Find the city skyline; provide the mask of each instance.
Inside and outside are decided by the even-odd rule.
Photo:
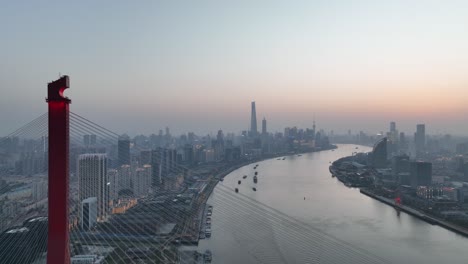
[[[267,117],[272,132],[294,124],[308,127],[315,112],[319,124],[336,131],[383,131],[389,120],[395,120],[403,131],[411,132],[415,123],[428,123],[428,133],[468,134],[468,126],[463,124],[468,96],[466,71],[468,56],[464,49],[468,41],[466,28],[468,4],[462,1],[445,4],[423,1],[394,1],[390,3],[366,1],[356,3],[338,2],[254,3],[216,3],[207,1],[182,5],[164,2],[146,2],[136,6],[130,3],[61,4],[48,2],[27,5],[15,2],[7,3],[0,12],[0,21],[4,28],[0,84],[4,95],[0,101],[0,119],[4,121],[0,134],[5,135],[46,110],[42,99],[45,95],[38,84],[50,81],[61,73],[71,75],[75,89],[65,93],[74,99],[71,110],[104,124],[112,130],[130,134],[148,134],[166,126],[178,133],[189,130],[202,134],[222,129],[228,131],[249,130],[248,105],[254,98],[258,103],[258,115]],[[47,20],[53,14],[67,14],[67,19]],[[142,131],[134,131],[134,127],[143,127]],[[121,32],[128,32],[124,39]]]
[[[193,133],[198,136],[215,136],[219,131],[223,131],[237,135],[241,135],[245,132],[250,135],[251,133],[251,125],[257,122],[256,117],[255,102],[251,102],[251,107],[249,120],[250,124],[247,128],[241,127],[228,126],[233,128],[231,131],[221,127],[214,131],[199,127],[188,127],[187,130],[177,130],[174,134],[172,129],[167,126],[148,130],[148,129],[140,125],[134,133],[129,133],[125,132],[121,133],[121,138],[119,142],[123,139],[128,141],[130,137],[157,135],[187,136],[188,134]],[[355,136],[361,133],[378,136],[379,135],[385,135],[387,131],[393,132],[392,128],[399,128],[394,131],[409,135],[416,131],[419,125],[425,126],[426,124],[407,122],[400,123],[394,121],[378,120],[379,126],[374,129],[367,127],[354,130],[350,129],[351,125],[347,129],[339,130],[334,130],[332,124],[332,128],[323,126],[319,126],[318,129],[323,131],[328,134],[335,135],[351,135]],[[283,133],[285,129],[294,127],[299,128],[312,128],[315,130],[316,125],[314,112],[312,123],[303,121],[299,121],[295,123],[290,121],[286,125],[269,128],[268,133]],[[468,135],[456,130],[452,133],[445,129],[433,129],[429,131],[428,135],[438,136],[449,135],[459,137],[465,137]],[[96,135],[84,135],[83,141],[86,146],[92,142],[96,143]],[[390,124],[390,130],[384,126],[388,126],[388,121]],[[262,124],[266,122],[265,117],[263,117]],[[113,133],[120,133],[120,131],[113,131]],[[257,134],[261,133],[259,132],[257,127]],[[350,123],[355,122],[352,119]],[[359,120],[354,120],[358,123],[359,123]],[[327,124],[326,120],[324,123]],[[3,135],[7,136],[8,134]]]
[[[2,237],[12,241],[15,249],[5,256],[13,258],[20,248],[30,244],[13,242],[24,237],[32,237],[38,234],[25,219],[34,221],[48,210],[47,220],[50,231],[54,220],[69,224],[70,230],[61,233],[71,237],[70,241],[90,241],[106,239],[105,245],[110,246],[122,235],[143,242],[149,239],[161,246],[168,244],[180,245],[182,241],[193,243],[210,243],[212,235],[216,236],[218,228],[212,229],[213,206],[211,192],[217,192],[226,185],[237,186],[225,190],[231,198],[240,197],[235,193],[250,194],[271,192],[270,200],[278,199],[305,200],[313,189],[309,187],[299,192],[287,190],[288,195],[276,195],[287,185],[296,181],[286,180],[284,171],[276,176],[282,176],[276,191],[268,181],[273,172],[269,167],[281,164],[278,168],[293,169],[291,162],[305,163],[306,179],[320,179],[311,176],[308,166],[321,165],[321,176],[329,176],[327,182],[339,188],[360,187],[360,192],[391,205],[391,210],[402,210],[431,223],[436,223],[458,233],[468,235],[463,226],[468,219],[463,207],[468,189],[468,167],[464,155],[468,155],[466,138],[426,136],[425,124],[417,124],[413,140],[400,133],[396,121],[389,121],[388,132],[371,136],[365,133],[341,135],[326,134],[322,129],[316,130],[315,117],[311,128],[286,127],[283,133],[267,133],[266,118],[262,120],[262,134],[258,132],[255,102],[251,102],[251,130],[236,136],[219,130],[216,137],[198,136],[193,133],[180,137],[172,135],[168,126],[157,135],[130,137],[118,134],[73,112],[68,112],[67,99],[61,96],[61,90],[70,87],[67,75],[58,80],[48,84],[49,115],[45,114],[14,132],[18,135],[41,135],[35,139],[12,137],[4,138],[0,150],[3,154],[1,163],[4,171],[1,183],[5,199],[2,204]],[[106,253],[94,247],[83,250],[65,243],[65,249],[51,247],[48,241],[48,252],[65,252],[64,260],[115,258],[126,259],[133,249],[122,252],[109,247]],[[52,202],[59,200],[52,197],[57,191],[56,181],[61,176],[57,157],[65,157],[66,179],[62,189],[70,190],[63,217],[55,213],[60,207]],[[50,254],[44,255],[41,246],[25,254],[25,258],[57,257]],[[195,259],[201,254],[205,260],[211,261],[211,250],[190,255]],[[50,139],[42,136],[48,118]],[[147,254],[139,257],[150,261],[159,255]],[[165,254],[165,248],[152,248],[151,252]],[[48,191],[41,181],[49,174]],[[171,248],[178,257],[182,254],[176,246]],[[232,173],[238,174],[239,180],[226,177]],[[313,161],[321,155],[327,156],[318,163]],[[415,213],[416,208],[424,210],[427,214]],[[373,144],[372,152],[363,153],[366,149]],[[251,182],[247,181],[246,169],[250,172]],[[72,141],[69,148],[57,149],[56,146],[67,146]],[[36,208],[27,212],[28,216],[21,215],[29,208]],[[24,227],[13,226],[21,221]],[[262,164],[261,175],[256,169]],[[66,115],[56,115],[61,109]],[[344,185],[336,185],[336,178]],[[319,193],[318,199],[323,199],[324,195]],[[222,254],[223,261],[229,257]],[[49,241],[53,233],[48,232]],[[336,249],[330,252],[336,256]],[[97,255],[89,255],[93,250]],[[58,261],[48,260],[52,264]],[[65,144],[59,143],[64,138]],[[346,143],[351,145],[333,144]]]
[[[204,0],[189,2],[155,0],[58,2],[47,0],[39,2],[7,2],[0,9],[1,44],[0,53],[0,118],[3,124],[0,128],[0,263],[225,263],[399,263],[466,263],[468,242],[468,88],[468,2],[460,0],[377,1],[373,0],[220,1]]]

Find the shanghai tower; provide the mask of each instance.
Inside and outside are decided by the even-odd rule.
[[[250,129],[251,129],[250,133],[252,137],[253,137],[257,136],[258,132],[257,131],[257,126],[256,111],[255,102],[252,102],[251,105],[251,124]]]

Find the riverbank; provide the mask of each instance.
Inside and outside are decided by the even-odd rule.
[[[314,230],[318,230],[347,244],[362,248],[389,263],[435,264],[440,263],[466,263],[468,243],[468,239],[445,228],[429,224],[412,215],[401,212],[399,218],[394,208],[372,199],[353,188],[348,188],[336,179],[329,177],[329,163],[354,152],[357,145],[339,145],[335,151],[323,151],[300,156],[290,156],[283,160],[272,159],[258,162],[259,185],[256,192],[251,189],[255,163],[234,171],[219,184],[211,196],[208,204],[213,205],[212,232],[210,239],[201,239],[197,247],[191,248],[200,252],[211,251],[213,258],[212,263],[235,264],[241,263],[256,264],[268,258],[269,262],[286,263],[307,263],[312,259],[324,264],[346,263],[353,264],[366,262],[357,260],[352,252],[346,253],[349,248],[342,249],[336,244],[326,247],[322,235],[312,234]],[[311,229],[299,229],[258,210],[263,204],[306,224]],[[358,146],[361,151],[368,152],[368,148]],[[239,188],[239,195],[234,192],[234,188]],[[336,258],[343,251],[343,258]],[[243,175],[248,175],[247,180],[243,180]],[[242,203],[243,198],[251,203]],[[238,180],[242,180],[242,184],[238,186]],[[367,262],[376,263],[375,259]],[[293,245],[303,245],[298,248]]]
[[[396,205],[393,200],[374,194],[373,192],[365,188],[361,188],[360,191],[361,193],[393,207],[397,210],[400,210],[404,212],[412,215],[431,224],[435,224],[445,228],[463,236],[468,237],[468,229],[448,222],[443,220],[426,214],[410,207],[402,205]]]
[[[343,157],[333,162],[329,169],[331,174],[342,182],[348,187],[359,187],[361,193],[393,207],[398,210],[403,211],[429,223],[434,225],[438,225],[463,236],[468,237],[468,229],[458,225],[437,217],[418,210],[419,209],[400,204],[398,205],[391,199],[378,195],[373,192],[374,181],[377,176],[374,170],[363,165],[365,163],[359,163],[355,156],[346,156],[348,157]]]
[[[287,153],[281,153],[267,156],[259,158],[246,161],[240,164],[237,164],[222,172],[217,175],[220,179],[223,178],[229,174],[233,171],[245,166],[251,165],[251,164],[259,162],[266,160],[273,159],[281,157],[285,157],[297,155],[317,152],[329,150],[337,149],[337,145],[330,145],[330,147],[305,151],[300,151],[292,153],[291,152]]]

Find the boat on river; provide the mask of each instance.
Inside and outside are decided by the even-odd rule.
[[[204,258],[205,262],[209,262],[207,263],[211,262],[212,258],[212,254],[210,250],[206,250],[204,254]]]

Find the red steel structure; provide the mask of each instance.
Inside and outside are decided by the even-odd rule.
[[[63,95],[64,90],[69,88],[69,76],[64,76],[48,84],[48,97],[46,101],[48,104],[48,131],[49,135],[48,156],[49,179],[48,184],[48,241],[47,264],[70,264],[68,213],[69,181],[69,105],[72,101]]]

